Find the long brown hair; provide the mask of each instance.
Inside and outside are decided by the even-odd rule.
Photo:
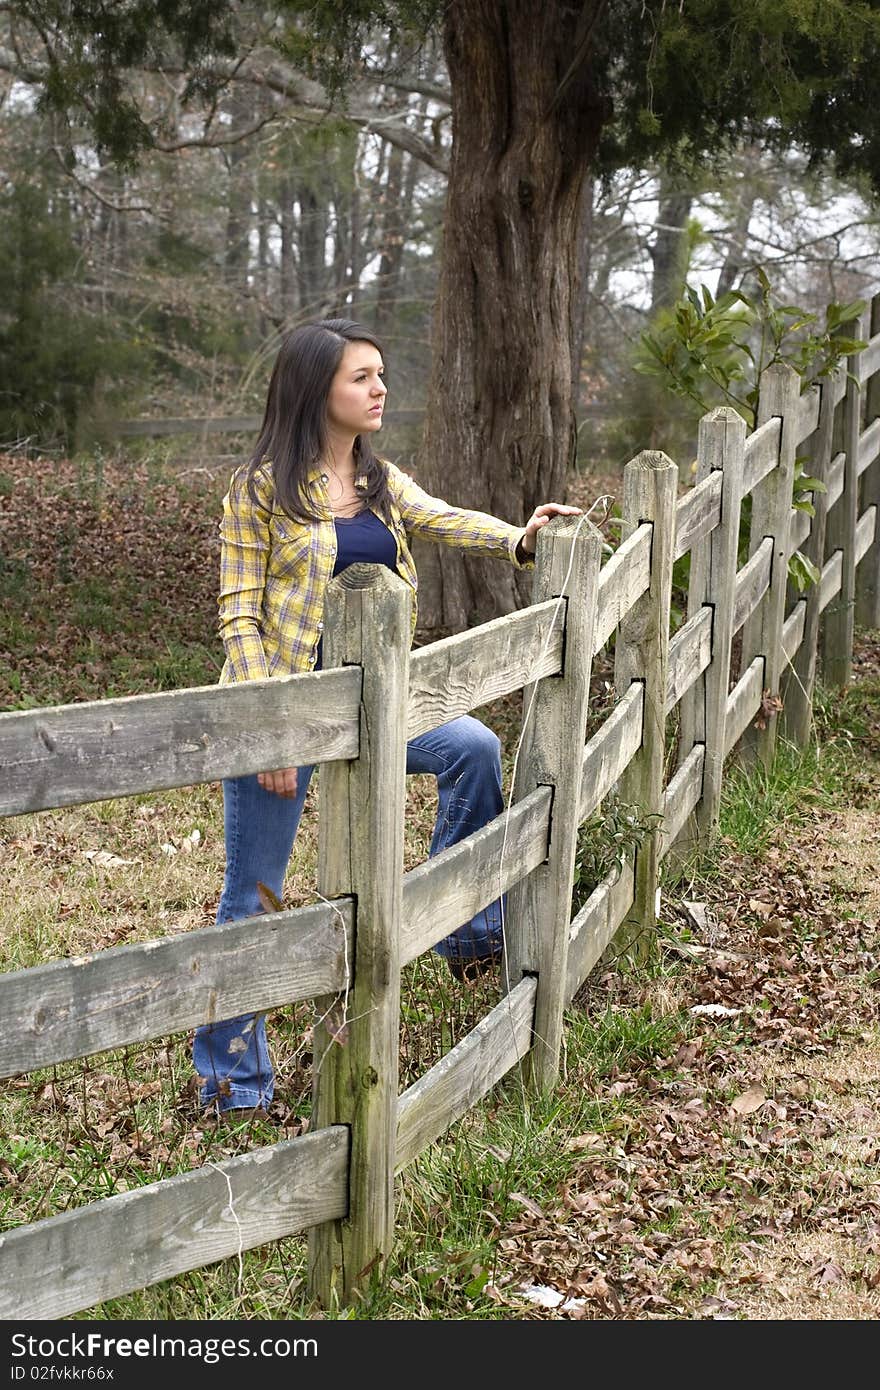
[[[309,492],[308,473],[325,454],[327,442],[327,403],[331,385],[348,343],[368,342],[381,353],[382,347],[371,330],[349,319],[328,319],[299,326],[285,337],[274,364],[260,433],[246,471],[248,494],[257,505],[255,474],[266,461],[271,463],[275,495],[281,508],[291,517],[309,521],[324,520]],[[357,476],[366,478],[365,485],[358,489],[367,506],[375,507],[388,521],[390,514],[390,497],[385,466],[374,453],[368,435],[357,435],[354,445]]]

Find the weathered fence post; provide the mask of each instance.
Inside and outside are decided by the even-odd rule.
[[[657,817],[641,841],[635,855],[633,907],[614,938],[612,950],[616,956],[625,950],[637,959],[646,960],[653,950],[656,922],[656,898],[660,852],[661,819],[664,807],[664,771],[669,629],[678,472],[676,464],[661,452],[644,451],[625,466],[624,479],[622,541],[644,522],[653,523],[650,589],[635,603],[618,627],[615,649],[615,688],[620,699],[635,679],[644,682],[644,709],[642,746],[619,782],[620,801],[635,806],[640,819]]]
[[[880,450],[869,465],[863,475],[862,494],[862,512],[874,504],[877,508],[874,539],[870,547],[863,557],[857,572],[855,617],[858,624],[871,629],[880,629]],[[866,428],[880,415],[880,366],[868,379],[866,387]],[[870,326],[871,337],[880,335],[880,293],[872,299]]]
[[[792,368],[784,364],[776,364],[761,375],[757,427],[775,417],[781,417],[778,463],[753,489],[749,550],[750,557],[768,537],[774,539],[770,585],[754,613],[747,619],[743,629],[741,670],[745,670],[758,655],[764,659],[763,691],[771,697],[779,697],[783,660],[782,639],[788,579],[789,542],[797,430],[800,378]],[[767,767],[773,759],[777,731],[777,712],[772,706],[764,711],[763,728],[753,724],[745,731],[739,746],[743,761],[759,760]]]
[[[841,585],[838,593],[825,610],[823,626],[823,675],[827,684],[844,688],[850,681],[854,633],[856,564],[855,557],[856,524],[858,519],[859,474],[858,470],[862,399],[859,353],[847,358],[848,378],[844,409],[844,440],[845,460],[843,493],[828,510],[827,529],[827,546],[829,557],[839,550],[842,554]],[[867,312],[858,319],[857,337],[865,337],[869,330],[869,318]]]
[[[547,861],[509,892],[506,929],[507,977],[512,987],[528,972],[538,976],[534,1023],[534,1044],[527,1058],[528,1081],[536,1089],[549,1088],[557,1081],[566,990],[573,870],[577,841],[579,804],[602,540],[596,529],[584,516],[554,519],[539,533],[533,602],[540,603],[565,593],[564,669],[558,677],[547,677],[525,691],[525,725],[514,791],[517,801],[541,784],[554,788]]]
[[[806,747],[810,738],[813,719],[813,696],[816,676],[821,607],[820,586],[818,582],[809,586],[800,600],[804,604],[805,614],[803,637],[792,661],[790,671],[784,673],[782,693],[783,704],[782,725],[786,737],[799,746]],[[832,456],[836,394],[840,375],[836,374],[821,381],[819,417],[810,462],[810,474],[822,483],[826,483]],[[809,534],[802,548],[804,555],[821,571],[824,558],[828,506],[826,492],[813,492],[812,502],[814,510]]]
[[[398,1073],[400,970],[399,941],[402,894],[407,710],[411,599],[407,585],[383,566],[354,565],[329,584],[326,601],[325,666],[360,665],[363,671],[359,757],[352,761],[322,765],[319,846],[319,891],[327,898],[353,894],[356,900],[351,986],[324,1023],[315,1027],[313,1130],[336,1123],[350,1126],[349,1209],[346,1218],[314,1227],[310,1234],[310,1281],[313,1292],[326,1304],[334,1294],[347,1301],[364,1273],[389,1252],[393,1238],[395,1146]]]
[[[682,699],[682,735],[681,762],[695,743],[704,743],[702,796],[694,811],[697,842],[709,842],[717,830],[726,742],[726,723],[736,589],[737,560],[744,470],[746,427],[744,419],[730,407],[719,407],[703,417],[699,424],[697,485],[716,471],[722,471],[721,512],[718,526],[692,549],[689,581],[688,618],[694,617],[703,605],[712,607],[712,658],[709,666]],[[682,849],[694,838],[686,831],[678,840]]]

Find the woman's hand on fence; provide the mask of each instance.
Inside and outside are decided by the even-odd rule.
[[[520,544],[527,555],[534,555],[536,548],[537,532],[556,515],[579,515],[583,513],[581,508],[555,503],[548,503],[537,506],[528,521]]]
[[[285,797],[292,798],[296,795],[297,787],[297,767],[291,767],[257,774],[258,783],[265,790]]]

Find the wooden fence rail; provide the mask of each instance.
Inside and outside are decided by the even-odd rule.
[[[662,454],[642,454],[624,470],[624,540],[600,567],[600,538],[586,519],[557,519],[540,534],[532,607],[409,654],[408,590],[384,568],[353,566],[329,587],[325,635],[328,669],[315,674],[0,715],[0,813],[8,815],[238,775],[281,764],[322,763],[318,904],[0,975],[0,1076],[7,1077],[233,1016],[307,999],[347,1001],[350,1038],[342,1048],[316,1028],[317,1081],[311,1134],[0,1234],[0,1317],[55,1318],[291,1233],[309,1231],[312,1289],[322,1299],[351,1297],[363,1272],[392,1248],[394,1177],[519,1064],[533,1088],[552,1086],[558,1069],[565,1008],[607,949],[651,945],[660,862],[675,847],[706,843],[715,832],[726,757],[770,758],[780,695],[785,735],[806,743],[818,657],[824,653],[824,676],[842,685],[849,677],[854,619],[880,623],[880,294],[861,324],[870,345],[841,371],[800,393],[794,373],[777,367],[762,378],[758,428],[749,436],[735,411],[715,410],[700,423],[696,484],[676,500],[676,466]],[[525,687],[524,728],[512,806],[488,826],[404,875],[402,864],[405,741],[494,698]],[[456,1047],[399,1096],[398,1025],[400,970],[504,892],[507,995]],[[647,830],[636,849],[604,877],[570,921],[573,863],[579,826],[612,794],[636,806]],[[615,636],[615,704],[587,739],[590,663]],[[670,636],[671,565],[691,555],[687,618]],[[813,496],[814,515],[792,508],[792,474],[799,455],[828,489]],[[817,566],[820,582],[801,593],[788,581],[788,560],[797,547]],[[678,716],[677,765],[666,786],[663,773],[672,711]],[[743,500],[752,496],[748,559],[737,560]],[[733,667],[734,636],[742,632],[739,669]]]

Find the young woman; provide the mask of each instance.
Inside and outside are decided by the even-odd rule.
[[[386,392],[383,357],[378,341],[364,326],[335,318],[297,328],[285,338],[272,372],[262,429],[250,463],[233,473],[221,525],[220,629],[226,652],[221,684],[320,669],[325,588],[332,577],[354,562],[384,563],[416,590],[417,576],[408,543],[413,534],[495,555],[521,568],[532,563],[538,530],[556,514],[580,510],[552,503],[539,506],[522,529],[480,512],[458,509],[428,495],[402,471],[375,456],[370,439],[381,427]],[[236,920],[262,911],[256,884],[263,881],[279,898],[312,771],[311,766],[273,770],[223,781],[227,869],[216,921]],[[407,772],[430,772],[437,777],[439,806],[430,852],[432,856],[483,826],[503,810],[499,740],[478,720],[463,716],[412,740],[407,747]],[[193,1061],[203,1084],[201,1103],[224,1110],[267,1108],[274,1090],[263,1016],[247,1015],[197,1029]],[[501,911],[497,900],[435,947],[462,980],[499,956],[501,948]]]

